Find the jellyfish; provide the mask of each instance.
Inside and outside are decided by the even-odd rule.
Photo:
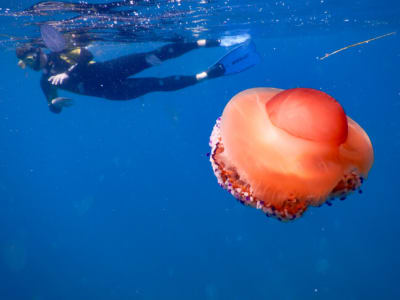
[[[243,204],[262,210],[267,216],[271,216],[283,221],[293,220],[303,215],[309,206],[320,206],[324,203],[331,204],[332,199],[345,199],[347,195],[356,190],[361,191],[360,187],[373,164],[373,149],[369,137],[359,125],[346,115],[341,105],[332,97],[322,91],[306,88],[297,88],[285,90],[273,88],[253,88],[241,92],[232,98],[226,106],[221,117],[217,119],[210,138],[210,160],[219,184]]]

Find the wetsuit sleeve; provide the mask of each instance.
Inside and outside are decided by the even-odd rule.
[[[53,85],[48,81],[48,77],[43,75],[42,75],[40,83],[42,90],[45,96],[48,103],[48,106],[51,112],[56,113],[60,113],[62,109],[53,105],[52,105],[51,101],[54,99],[58,97],[57,88],[57,87]]]

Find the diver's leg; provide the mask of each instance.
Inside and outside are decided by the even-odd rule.
[[[108,90],[106,94],[106,98],[113,100],[127,100],[136,98],[151,92],[164,91],[173,91],[177,90],[182,89],[195,84],[199,82],[195,75],[191,76],[172,76],[161,78],[148,77],[146,78],[129,78],[121,82],[118,86],[114,86],[113,88]]]
[[[166,60],[178,57],[192,50],[202,47],[214,47],[219,46],[219,40],[199,40],[195,42],[183,42],[168,44],[150,52],[140,53],[124,56],[111,60],[103,62],[103,65],[114,78],[126,78],[142,71],[147,68],[160,64]]]
[[[170,59],[178,57],[192,50],[202,47],[216,47],[220,45],[220,40],[208,40],[202,39],[195,42],[182,42],[178,43],[168,44],[153,51],[148,53],[147,55],[155,55],[160,61],[164,61]]]

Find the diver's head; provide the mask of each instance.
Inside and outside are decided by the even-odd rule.
[[[37,47],[33,47],[32,45],[28,44],[16,48],[16,55],[19,60],[18,65],[19,66],[23,69],[27,66],[28,66],[34,70],[37,71],[41,70],[46,64],[47,63],[47,59],[46,55],[42,50],[41,48]]]

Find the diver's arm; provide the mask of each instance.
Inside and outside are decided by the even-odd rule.
[[[81,69],[87,66],[93,58],[93,54],[91,52],[84,48],[79,48],[71,51],[71,52],[76,51],[80,52],[75,64],[71,65],[68,69],[68,70],[62,73],[54,75],[49,77],[48,80],[53,85],[60,85],[72,75],[76,75],[80,74]]]
[[[59,107],[52,104],[52,100],[58,98],[57,87],[49,82],[47,76],[42,75],[40,83],[43,92],[45,96],[48,103],[49,110],[54,113],[60,113],[63,107]]]

